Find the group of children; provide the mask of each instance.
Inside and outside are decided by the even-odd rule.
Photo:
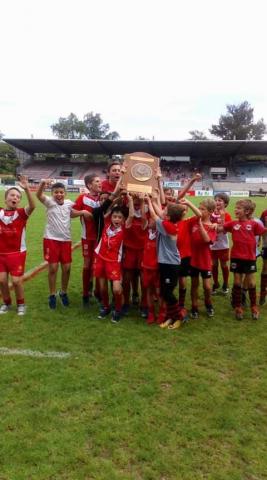
[[[199,318],[199,279],[202,278],[205,306],[208,317],[214,316],[212,296],[220,292],[226,296],[229,291],[229,271],[233,272],[232,304],[237,319],[243,319],[244,292],[248,291],[253,319],[260,317],[257,304],[255,278],[257,237],[263,236],[260,305],[265,304],[267,287],[267,209],[262,213],[260,221],[253,219],[255,204],[247,199],[236,201],[234,221],[226,210],[230,198],[224,193],[219,193],[213,198],[202,199],[198,207],[183,197],[200,175],[196,174],[175,199],[171,190],[162,188],[160,170],[154,173],[158,179],[158,190],[151,195],[131,194],[124,190],[123,181],[124,166],[114,161],[109,168],[109,178],[103,182],[94,174],[85,177],[85,183],[88,193],[83,193],[73,202],[66,198],[65,184],[42,180],[35,195],[46,208],[47,218],[43,241],[44,257],[48,263],[49,309],[56,309],[58,297],[65,308],[69,306],[68,287],[72,259],[71,230],[71,218],[80,217],[82,229],[82,250],[83,260],[82,283],[83,287],[82,302],[85,307],[90,306],[90,298],[94,295],[100,303],[99,317],[103,318],[111,314],[112,321],[116,323],[129,312],[132,304],[139,307],[141,315],[149,324],[158,323],[161,328],[177,329],[189,317],[185,305],[187,277],[191,277],[191,318]],[[26,259],[25,234],[26,221],[36,206],[25,177],[21,176],[19,186],[25,190],[28,201],[27,208],[18,208],[22,193],[18,187],[11,187],[5,193],[5,208],[0,208],[0,286],[3,302],[0,308],[0,314],[7,313],[11,306],[8,278],[10,273],[16,296],[18,316],[25,314],[25,307],[22,278]],[[57,297],[56,281],[59,265],[61,265],[61,289]],[[221,291],[218,279],[219,264],[222,271],[223,283]],[[232,234],[232,248],[230,257],[227,231]],[[47,186],[51,186],[51,197],[44,194]],[[177,285],[179,294],[177,299],[174,291]],[[109,298],[110,289],[113,297]],[[189,209],[193,215],[188,216]]]

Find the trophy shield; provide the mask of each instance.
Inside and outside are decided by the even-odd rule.
[[[122,184],[125,189],[129,192],[136,193],[140,193],[151,194],[158,186],[158,181],[156,178],[156,170],[159,165],[159,158],[143,152],[134,152],[136,153],[127,154],[123,157],[125,168],[126,166],[126,172],[123,176]]]

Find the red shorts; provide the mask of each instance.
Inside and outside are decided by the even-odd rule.
[[[160,284],[159,274],[159,270],[157,269],[150,269],[142,268],[142,272],[141,276],[142,280],[142,284],[144,288],[148,288],[148,287],[153,285],[155,288],[159,288]]]
[[[231,251],[228,249],[223,249],[219,250],[211,250],[212,261],[213,260],[219,260],[223,262],[225,262],[229,261],[230,257],[229,252]]]
[[[9,273],[13,276],[15,277],[19,277],[23,275],[24,273],[26,257],[26,251],[22,252],[17,252],[9,254],[4,254],[0,255],[0,273],[4,272]]]
[[[89,258],[93,259],[95,255],[95,249],[97,244],[96,240],[92,240],[82,239],[82,249],[83,257]]]
[[[94,277],[99,278],[103,278],[114,281],[121,281],[121,263],[119,262],[110,261],[110,262],[103,259],[97,255],[96,255],[94,260],[93,275]]]
[[[126,247],[124,247],[122,263],[123,267],[123,269],[130,270],[139,270],[141,269],[141,265],[143,258],[143,250],[139,250]]]
[[[72,252],[71,248],[72,244],[71,241],[61,241],[50,239],[43,238],[43,248],[44,258],[49,264],[58,263],[64,264],[68,264],[72,262]]]

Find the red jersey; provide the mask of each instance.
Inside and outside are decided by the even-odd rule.
[[[124,232],[124,227],[120,226],[121,227],[114,228],[110,223],[105,226],[102,235],[101,239],[96,248],[95,251],[103,260],[110,262],[121,262],[122,255],[122,251]]]
[[[144,247],[145,240],[146,236],[146,232],[147,231],[142,228],[143,223],[141,215],[141,213],[139,210],[135,210],[134,216],[130,227],[126,229],[125,233],[124,242],[124,246],[135,250],[142,250]]]
[[[111,193],[115,190],[116,184],[116,183],[114,184],[110,183],[108,179],[104,180],[102,182],[101,188],[102,192],[106,192]]]
[[[266,210],[262,212],[260,219],[265,227],[266,225],[267,227],[267,210]]]
[[[84,210],[88,210],[86,211],[92,212],[94,208],[100,207],[99,196],[93,196],[89,194],[81,194],[76,200],[72,208],[79,211]],[[89,219],[86,219],[82,216],[80,219],[82,227],[82,238],[88,240],[97,240],[97,232],[95,223],[93,218]]]
[[[19,208],[15,210],[6,210],[0,207],[0,254],[5,254],[14,253],[26,251],[25,236],[25,229],[28,218],[24,208]]]
[[[177,245],[181,258],[191,257],[191,242],[189,226],[189,222],[190,218],[188,218],[177,222],[178,231],[177,240]]]
[[[231,258],[237,259],[252,260],[256,260],[256,241],[255,236],[264,234],[267,230],[258,222],[254,220],[235,220],[224,224],[224,231],[232,233],[232,239],[233,245],[231,251]]]
[[[212,263],[211,260],[211,254],[210,245],[215,241],[217,233],[214,229],[211,229],[209,225],[203,224],[204,229],[208,234],[211,242],[205,242],[202,237],[200,232],[199,217],[192,217],[188,219],[189,227],[189,232],[191,236],[191,258],[190,265],[201,270],[211,270]]]
[[[151,269],[155,270],[158,269],[157,247],[157,231],[153,229],[149,228],[146,231],[146,236],[144,246],[144,250],[142,262],[142,267],[146,269]]]

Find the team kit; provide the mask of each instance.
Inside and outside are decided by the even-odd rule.
[[[82,302],[85,308],[90,308],[92,295],[99,301],[99,318],[109,317],[114,324],[130,313],[132,306],[137,307],[148,324],[157,324],[162,328],[177,329],[190,318],[198,318],[200,314],[199,303],[200,287],[203,291],[206,316],[213,317],[215,313],[214,299],[217,294],[229,295],[229,276],[232,271],[231,304],[235,318],[242,321],[244,314],[244,305],[249,302],[252,319],[259,319],[259,305],[265,305],[267,289],[267,210],[263,211],[260,218],[254,218],[255,203],[248,199],[236,201],[233,220],[227,210],[229,198],[225,192],[217,193],[214,198],[202,198],[198,206],[189,201],[185,194],[201,176],[196,173],[175,198],[171,188],[163,188],[160,169],[156,173],[158,188],[150,194],[130,193],[124,189],[122,179],[126,168],[117,161],[108,166],[108,179],[103,181],[95,174],[87,175],[84,180],[87,193],[80,194],[75,201],[67,199],[64,183],[42,180],[35,195],[46,210],[47,220],[44,232],[43,245],[44,258],[48,263],[48,308],[55,310],[59,301],[66,309],[70,304],[68,289],[72,261],[71,218],[80,217],[83,262],[82,275]],[[35,207],[35,201],[26,177],[21,174],[19,187],[10,187],[5,193],[5,206],[0,209],[0,288],[3,302],[0,308],[0,314],[9,313],[12,303],[9,282],[10,276],[14,289],[18,316],[26,313],[23,284],[26,256],[25,231],[28,219]],[[257,258],[262,256],[259,299],[256,294]],[[20,209],[21,189],[25,190],[28,206]],[[57,273],[61,267],[61,289],[57,294]],[[191,310],[185,307],[186,293],[191,296]],[[219,270],[221,270],[222,285],[219,284]],[[51,196],[46,195],[47,188],[51,189]],[[229,234],[233,240],[229,249]]]

